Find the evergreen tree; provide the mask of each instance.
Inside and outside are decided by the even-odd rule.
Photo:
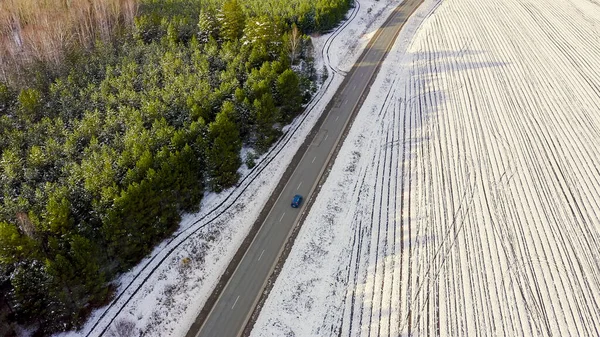
[[[278,109],[276,108],[270,93],[265,93],[260,98],[255,100],[253,105],[256,117],[256,143],[258,152],[261,153],[267,150],[271,144],[275,141],[280,134],[279,130],[274,129],[274,125],[278,119]]]
[[[28,259],[33,258],[36,253],[36,243],[30,238],[25,235],[21,234],[16,226],[5,222],[0,222],[0,264],[12,264],[21,262]]]
[[[33,260],[26,263],[22,263],[16,266],[11,275],[11,285],[12,291],[10,295],[13,309],[15,312],[18,322],[23,323],[30,322],[43,323],[43,320],[48,319],[50,312],[50,305],[53,300],[49,294],[50,284],[51,280],[44,267],[38,260]]]
[[[232,102],[226,101],[223,105],[221,110],[217,115],[215,121],[209,125],[209,146],[207,154],[208,173],[210,188],[214,191],[219,192],[226,188],[233,186],[239,178],[237,171],[241,164],[240,152],[241,150],[241,144],[238,127],[232,120],[232,116],[235,112],[235,108]]]
[[[158,239],[172,232],[179,219],[176,207],[169,198],[170,194],[163,195],[161,190],[163,186],[160,177],[154,169],[148,169],[146,176],[141,182],[131,184],[116,197],[112,208],[108,210],[108,216],[104,219],[102,230],[108,244],[108,253],[110,257],[119,260],[120,271],[128,268],[150,251],[153,245],[157,243]]]
[[[8,108],[13,104],[13,93],[11,89],[5,84],[1,82],[0,83],[0,113],[4,114],[8,112]]]
[[[73,220],[71,217],[71,205],[66,196],[67,192],[63,185],[63,188],[52,189],[49,194],[44,215],[45,224],[45,228],[48,232],[57,236],[66,235],[72,231]]]
[[[299,85],[299,79],[295,72],[290,69],[286,69],[277,79],[277,84],[278,102],[281,106],[281,115],[284,122],[290,122],[302,108],[302,97]]]
[[[244,34],[242,39],[244,44],[249,46],[253,49],[258,49],[262,50],[266,58],[261,63],[268,60],[273,60],[278,56],[281,45],[281,38],[280,40],[281,33],[279,29],[278,24],[274,19],[266,16],[259,16],[261,17],[254,18],[248,22],[244,30]]]
[[[238,87],[235,91],[234,96],[235,113],[233,117],[234,122],[239,126],[240,137],[243,142],[247,142],[250,136],[250,132],[252,127],[254,123],[254,118],[251,114],[252,109],[252,105],[245,92],[243,89]]]
[[[219,26],[218,21],[216,15],[212,11],[202,9],[199,16],[198,27],[198,41],[203,44],[208,42],[210,38],[218,40],[219,36]]]
[[[299,12],[303,14],[301,14],[298,20],[298,25],[301,30],[306,33],[310,33],[317,30],[316,17],[316,12],[315,7],[311,6],[311,3],[305,2],[300,5]]]
[[[20,93],[18,97],[19,107],[19,112],[22,118],[27,121],[31,123],[37,121],[41,113],[42,101],[41,93],[35,89],[23,89]]]
[[[245,25],[245,16],[243,10],[241,6],[237,0],[228,0],[224,2],[218,19],[219,19],[221,25],[220,29],[221,37],[226,41],[233,41],[238,39],[242,37],[243,32]]]

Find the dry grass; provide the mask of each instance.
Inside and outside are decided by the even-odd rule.
[[[7,81],[10,75],[20,67],[35,61],[47,62],[53,65],[59,65],[68,49],[75,46],[89,48],[98,39],[107,42],[111,41],[115,29],[122,25],[128,25],[132,23],[138,7],[138,0],[0,0],[0,79]]]

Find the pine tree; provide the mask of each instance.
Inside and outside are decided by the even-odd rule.
[[[199,16],[198,29],[198,41],[203,44],[208,42],[211,37],[217,41],[219,37],[219,27],[217,18],[212,11],[202,9]]]
[[[19,264],[13,271],[10,276],[12,292],[10,295],[12,304],[19,322],[24,323],[30,323],[35,322],[40,323],[50,314],[48,308],[52,299],[49,295],[50,281],[50,277],[47,273],[43,264],[38,261],[34,260],[27,263]]]
[[[303,2],[300,6],[299,10],[300,15],[298,21],[298,25],[303,32],[307,34],[317,30],[316,15],[316,11],[314,6],[307,2]]]
[[[209,125],[209,147],[207,155],[208,174],[210,187],[213,191],[219,192],[226,188],[233,186],[239,178],[237,171],[241,164],[240,152],[241,148],[241,142],[237,125],[232,120],[231,116],[234,114],[235,108],[232,102],[226,101],[223,105],[221,110],[217,115],[215,121]]]
[[[281,114],[284,122],[290,122],[302,108],[302,98],[299,85],[299,79],[295,72],[290,69],[286,69],[277,79],[277,84],[278,102],[281,107]]]
[[[238,87],[235,91],[234,96],[235,113],[233,116],[233,120],[239,127],[240,137],[243,142],[247,142],[249,138],[250,134],[251,128],[254,122],[253,116],[251,114],[252,109],[252,105],[245,92],[243,89]]]
[[[237,0],[229,0],[224,2],[220,13],[218,17],[221,25],[220,30],[222,38],[226,41],[233,41],[238,39],[242,37],[243,32],[245,25],[245,16],[242,9]]]
[[[61,189],[51,191],[46,206],[46,210],[44,213],[45,226],[48,232],[57,236],[67,235],[72,230],[73,220],[71,216],[71,205],[65,195],[67,193],[64,188],[59,188]]]
[[[278,23],[272,18],[265,16],[259,16],[261,17],[254,18],[246,24],[246,26],[244,30],[243,43],[255,48],[260,48],[265,50],[267,57],[271,60],[278,56],[281,44],[281,34],[278,28]]]
[[[30,238],[25,235],[21,234],[16,226],[5,222],[0,222],[0,263],[7,264],[17,263],[33,257],[36,253],[36,243]]]
[[[7,110],[13,103],[13,93],[11,89],[5,84],[1,82],[0,83],[0,111],[4,114],[8,112]]]
[[[96,302],[104,300],[107,294],[105,283],[105,275],[100,269],[100,265],[99,258],[100,254],[98,246],[90,240],[80,235],[73,235],[69,241],[70,248],[68,254],[70,262],[78,276],[71,280],[79,289],[79,309],[81,309],[85,303],[89,301]]]
[[[37,121],[37,120],[41,114],[42,100],[41,94],[38,90],[34,89],[23,89],[20,93],[18,97],[19,107],[19,111],[21,118],[31,123]]]
[[[260,98],[255,100],[253,105],[256,117],[256,143],[258,152],[261,153],[267,150],[272,143],[276,140],[280,133],[273,127],[278,118],[278,109],[276,108],[270,93],[265,93]]]

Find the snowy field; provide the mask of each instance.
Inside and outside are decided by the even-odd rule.
[[[600,59],[600,3],[596,0],[426,0],[405,27],[373,86],[329,176],[254,327],[254,336],[600,336]]]
[[[316,69],[328,68],[328,76],[302,116],[296,119],[293,124],[287,127],[285,137],[257,161],[257,165],[253,170],[241,169],[243,178],[237,187],[218,194],[205,195],[200,213],[185,216],[178,231],[154,250],[152,254],[132,270],[117,279],[115,300],[107,306],[94,311],[90,319],[80,331],[58,334],[54,337],[139,336],[173,337],[184,336],[200,311],[233,256],[247,234],[263,206],[267,201],[293,156],[339,86],[345,75],[363,50],[371,35],[382,23],[393,8],[399,4],[399,0],[360,0],[348,14],[347,20],[331,33],[313,38]]]

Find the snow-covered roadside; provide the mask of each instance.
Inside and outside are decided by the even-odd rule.
[[[303,116],[287,128],[288,134],[272,151],[257,160],[257,169],[240,172],[247,178],[237,187],[219,194],[209,194],[204,198],[200,213],[184,216],[179,229],[172,237],[156,247],[152,254],[129,272],[117,279],[117,299],[107,307],[94,311],[86,324],[80,331],[59,334],[55,336],[71,337],[76,336],[105,336],[118,335],[115,329],[138,331],[145,336],[183,336],[191,325],[226,267],[250,229],[253,222],[269,197],[296,151],[343,80],[343,74],[336,69],[349,69],[369,40],[365,37],[382,23],[386,16],[385,12],[398,4],[398,0],[362,0],[349,16],[350,21],[343,23],[344,29],[313,38],[316,66],[318,70],[326,66],[330,69],[328,78]],[[327,50],[337,52],[334,56],[326,54]]]

